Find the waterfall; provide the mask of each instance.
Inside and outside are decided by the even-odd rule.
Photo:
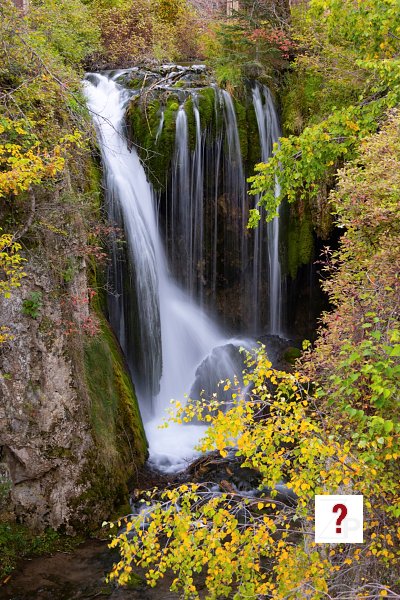
[[[182,105],[177,112],[175,144],[170,184],[164,200],[166,215],[166,238],[168,242],[168,254],[176,276],[188,292],[201,304],[215,310],[219,283],[238,286],[234,301],[238,306],[238,314],[242,315],[251,302],[248,281],[248,266],[249,262],[246,225],[248,216],[248,199],[237,120],[233,100],[228,92],[215,87],[215,107],[214,126],[211,130],[202,126],[198,94],[192,91],[186,110]],[[195,146],[190,150],[188,114],[189,110],[193,111],[191,138]],[[256,312],[256,305],[252,303],[252,311]]]
[[[91,75],[91,80],[86,82],[85,91],[97,128],[102,155],[105,186],[107,193],[107,206],[110,222],[114,224],[122,223],[128,245],[129,261],[125,261],[122,252],[114,244],[112,255],[112,293],[110,297],[110,321],[119,339],[140,394],[144,397],[154,397],[158,394],[162,360],[160,310],[158,290],[159,284],[157,265],[161,252],[160,245],[154,233],[157,229],[150,191],[136,152],[129,152],[122,130],[124,110],[130,94],[102,75]]]
[[[194,299],[214,311],[217,306],[222,317],[235,329],[258,334],[263,331],[277,335],[283,333],[282,303],[284,299],[280,258],[280,221],[277,217],[267,225],[262,218],[258,228],[250,233],[247,229],[249,202],[241,141],[234,101],[228,91],[213,86],[215,96],[213,125],[208,128],[202,125],[199,103],[201,91],[188,91],[189,100],[179,107],[176,119],[175,147],[169,186],[161,204],[165,206],[166,220],[165,226],[169,259],[175,276]],[[268,87],[256,83],[251,94],[257,122],[260,146],[259,160],[266,161],[272,154],[274,142],[279,139],[279,121]],[[244,139],[250,145],[256,140]]]
[[[192,261],[192,276],[189,289],[191,294],[194,295],[195,283],[199,282],[197,296],[202,306],[203,302],[203,276],[204,264],[203,260],[204,242],[204,205],[203,182],[203,138],[201,128],[201,120],[197,97],[195,94],[193,100],[193,108],[195,121],[196,141],[193,157],[192,189],[191,198],[194,206],[193,215],[193,220],[191,225],[194,229],[193,234]]]
[[[232,98],[226,90],[221,91],[224,110],[224,120],[226,133],[225,148],[225,164],[224,168],[225,176],[224,188],[229,200],[225,218],[225,242],[224,253],[232,253],[233,261],[240,265],[239,273],[240,293],[241,300],[240,305],[240,313],[243,317],[247,308],[250,304],[246,273],[248,260],[247,251],[247,232],[246,228],[248,217],[248,202],[246,182],[244,172],[241,147],[236,114]]]
[[[253,282],[253,291],[254,297],[258,304],[262,278],[265,277],[263,259],[263,240],[266,230],[268,265],[269,305],[269,333],[281,336],[283,327],[282,318],[282,282],[280,258],[279,253],[280,221],[278,216],[266,225],[262,214],[259,226],[255,232],[254,245]],[[261,160],[266,163],[273,152],[273,144],[278,141],[280,134],[279,121],[269,89],[256,83],[253,89],[253,103],[258,125],[261,149]],[[275,193],[280,194],[277,181]]]
[[[186,113],[183,106],[179,107],[176,119],[175,150],[175,155],[173,159],[173,166],[171,188],[171,199],[168,212],[169,216],[167,226],[170,232],[168,237],[169,243],[169,255],[178,268],[182,276],[182,282],[186,289],[191,289],[193,262],[193,221],[192,206],[190,200],[191,196],[190,181],[191,164],[189,152],[188,129],[188,122]]]
[[[169,231],[169,253],[181,276],[181,282],[191,297],[196,298],[201,306],[203,297],[204,241],[204,204],[203,181],[204,149],[200,115],[196,96],[193,95],[193,108],[196,138],[195,147],[191,154],[189,147],[188,119],[185,109],[181,104],[176,119],[175,149],[171,182],[171,200],[167,211],[169,222],[166,227]]]
[[[204,380],[209,388],[215,388],[217,382],[238,372],[238,345],[244,342],[228,340],[222,331],[176,283],[170,276],[164,249],[156,219],[155,196],[147,179],[135,148],[130,149],[124,135],[124,114],[130,93],[115,82],[118,72],[111,77],[98,74],[89,75],[84,86],[86,98],[95,123],[102,155],[107,206],[111,220],[123,225],[127,244],[127,251],[121,254],[114,247],[112,257],[113,283],[115,288],[110,295],[110,314],[113,327],[119,338],[130,367],[138,393],[148,440],[151,460],[166,471],[176,470],[185,466],[185,459],[194,456],[193,448],[205,428],[197,425],[173,426],[161,430],[157,427],[165,418],[164,412],[172,398],[181,400],[192,388],[205,389]],[[185,223],[195,216],[200,219],[187,195],[187,129],[183,110],[179,110],[177,117],[177,144],[174,175],[178,190],[173,206]],[[194,164],[201,162],[202,142],[199,135],[196,141]],[[194,191],[200,196],[200,181]]]

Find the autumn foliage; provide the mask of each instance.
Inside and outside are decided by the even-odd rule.
[[[91,57],[91,62],[117,67],[132,66],[140,61],[153,60],[187,60],[196,56],[197,52],[197,40],[200,30],[200,19],[191,4],[186,0],[147,0],[139,2],[126,1],[109,6],[100,0],[93,3],[93,10],[100,27],[102,46],[101,50]]]
[[[134,565],[145,568],[147,582],[153,586],[171,569],[175,576],[171,590],[181,590],[185,598],[199,598],[201,586],[205,583],[208,598],[289,598],[341,598],[340,589],[351,590],[347,598],[368,597],[368,589],[384,597],[396,584],[395,566],[399,558],[399,531],[395,525],[400,512],[397,486],[399,449],[399,424],[366,427],[362,438],[354,424],[345,428],[332,409],[330,415],[321,407],[320,397],[325,391],[299,372],[290,374],[273,369],[261,346],[255,357],[248,355],[244,383],[251,390],[245,398],[236,381],[225,382],[225,391],[232,390],[232,402],[223,406],[217,402],[190,402],[184,407],[177,403],[174,419],[178,422],[198,419],[211,424],[201,445],[203,451],[217,450],[223,458],[231,452],[242,460],[242,466],[253,470],[259,474],[258,491],[242,493],[236,487],[228,492],[208,484],[183,484],[162,492],[155,490],[142,494],[143,512],[121,521],[122,529],[110,544],[120,550],[121,560],[114,567],[109,578],[123,584],[128,582]],[[365,502],[365,543],[362,547],[355,545],[318,545],[313,542],[314,494],[339,494],[363,494]],[[276,486],[282,483],[297,496],[296,504],[276,499]],[[400,351],[400,345],[394,338],[390,344],[394,355]]]

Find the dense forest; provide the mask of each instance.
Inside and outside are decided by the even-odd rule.
[[[357,599],[400,598],[400,323],[400,13],[398,0],[248,0],[212,2],[208,0],[0,0],[0,598],[111,598]],[[18,583],[24,556],[46,562],[58,551],[73,553],[91,537],[103,540],[109,560],[97,588],[37,588]],[[315,542],[315,495],[364,496],[363,543]],[[179,448],[177,458],[161,444]]]

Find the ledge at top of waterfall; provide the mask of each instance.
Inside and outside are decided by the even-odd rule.
[[[156,215],[156,198],[134,147],[130,148],[125,137],[124,115],[131,92],[118,84],[116,80],[121,77],[120,71],[108,75],[91,73],[84,85],[85,95],[97,130],[102,156],[107,209],[110,221],[119,225],[124,230],[126,245],[122,248],[115,242],[111,252],[109,309],[111,322],[126,356],[138,393],[145,421],[145,426],[150,448],[150,458],[155,465],[169,472],[186,467],[186,460],[194,455],[193,449],[204,429],[198,425],[183,426],[160,430],[156,427],[163,421],[171,398],[180,399],[192,389],[211,389],[218,380],[233,377],[238,368],[237,355],[232,349],[248,343],[229,340],[222,330],[176,282],[170,275]]]

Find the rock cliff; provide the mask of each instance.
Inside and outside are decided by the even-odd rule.
[[[14,290],[10,298],[0,298],[0,326],[7,327],[12,337],[0,347],[0,501],[8,518],[15,519],[39,530],[49,526],[70,532],[95,527],[119,504],[126,502],[128,479],[135,474],[146,458],[147,446],[134,390],[128,376],[120,349],[101,310],[97,287],[93,257],[88,256],[88,225],[85,221],[85,206],[73,206],[68,216],[68,204],[55,199],[56,208],[49,212],[49,197],[39,202],[23,253],[27,261],[21,287]],[[94,201],[90,195],[84,199],[86,204]],[[41,218],[46,210],[46,222]]]

